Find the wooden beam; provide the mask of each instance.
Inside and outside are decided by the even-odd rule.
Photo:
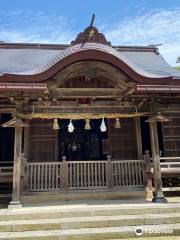
[[[110,97],[121,96],[123,92],[122,90],[114,88],[78,88],[54,88],[56,89],[51,89],[51,94],[55,97],[79,97],[77,98],[86,97],[106,97],[104,98]]]
[[[110,106],[93,106],[93,107],[86,105],[88,106],[70,107],[65,106],[63,107],[58,107],[58,106],[53,108],[49,107],[44,107],[40,106],[38,107],[34,107],[34,113],[58,113],[92,113],[96,114],[101,113],[135,113],[135,107],[133,106],[128,107],[124,106],[123,107],[119,106],[114,107]],[[32,112],[32,107],[28,110]]]
[[[96,107],[124,107],[131,106],[135,107],[135,103],[128,101],[123,100],[103,99],[94,99],[96,100],[92,100],[90,105],[87,106]],[[63,107],[78,107],[77,102],[76,100],[59,100],[55,101],[51,101],[50,107],[52,108]],[[31,102],[31,106],[37,107],[35,106],[42,107],[47,107],[43,100],[41,101],[33,101]]]

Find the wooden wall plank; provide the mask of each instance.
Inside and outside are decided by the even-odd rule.
[[[120,159],[124,160],[129,159],[137,159],[137,154],[136,135],[136,129],[135,122],[133,118],[124,118],[120,119],[121,124],[121,128],[119,129],[114,128],[115,119],[112,119],[108,120],[108,124],[109,130],[108,135],[109,133],[109,139],[111,148],[110,148],[112,159]]]

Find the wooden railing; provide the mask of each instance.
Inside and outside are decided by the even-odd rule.
[[[116,187],[131,186],[136,187],[140,187],[144,186],[145,179],[144,168],[144,164],[142,160],[128,160],[124,161],[112,161],[113,167],[113,174],[114,186]]]
[[[13,168],[14,167],[10,166],[3,167],[5,166],[1,167],[0,168],[0,173],[3,174],[8,174],[13,172]]]
[[[0,162],[0,182],[2,182],[6,181],[6,182],[10,181],[10,182],[12,181],[13,169],[13,162],[7,161],[4,161]]]
[[[180,157],[160,157],[160,163],[162,175],[163,173],[172,174],[180,174]]]
[[[7,167],[3,166],[0,166],[0,180],[1,184],[3,182],[12,182],[13,170],[13,166],[5,166]]]
[[[54,191],[58,190],[62,191],[85,190],[93,190],[113,188],[132,187],[145,187],[145,182],[143,160],[129,160],[123,161],[121,160],[111,161],[109,157],[108,160],[95,161],[66,161],[66,158],[64,157],[62,162],[46,163],[48,162],[38,163],[28,163],[27,171],[28,173],[28,191]]]
[[[180,172],[180,157],[159,157],[160,159],[160,165],[161,169],[162,179],[166,179],[170,177],[170,178],[176,180],[173,182],[179,182]],[[151,157],[150,156],[149,151],[146,151],[144,157],[145,168],[146,182],[146,190],[148,191],[152,191],[153,173],[153,161]],[[173,186],[172,183],[171,186]]]
[[[112,160],[110,159],[103,161],[66,161],[65,156],[62,162],[51,162],[31,163],[27,163],[27,169],[24,174],[24,179],[27,179],[26,189],[29,191],[63,191],[97,189],[111,188],[134,187],[143,187],[145,184],[145,174],[146,176],[146,182],[150,189],[152,185],[153,169],[153,165],[149,153],[144,154],[144,160]],[[160,157],[160,161],[162,177],[170,176],[176,178],[180,176],[180,157]],[[13,170],[13,166],[0,166],[0,182],[12,182]]]
[[[106,161],[68,161],[68,188],[71,189],[90,189],[105,188],[106,186]]]
[[[28,190],[31,191],[45,191],[56,190],[60,189],[60,176],[61,164],[60,162],[56,162],[50,163],[51,162],[45,163],[47,162],[43,162],[41,163],[28,163],[27,173],[28,175]]]
[[[160,157],[160,162],[161,170],[162,174],[171,173],[178,173],[176,174],[180,173],[180,157]],[[152,157],[151,159],[149,155],[149,162],[148,164],[151,168],[150,172],[154,173],[153,172],[153,164]],[[147,159],[148,161],[148,157],[147,155]]]

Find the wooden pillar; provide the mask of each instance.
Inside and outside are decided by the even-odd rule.
[[[66,159],[66,156],[63,156],[62,161],[60,173],[60,179],[61,179],[60,183],[60,187],[61,191],[66,192],[68,187],[68,163]]]
[[[58,136],[59,138],[59,131],[58,130],[54,130],[55,132],[55,161],[58,162],[59,161],[58,157],[59,153],[58,155],[59,147],[59,141]]]
[[[110,155],[107,156],[106,169],[106,183],[108,188],[111,189],[113,186],[113,172],[111,159]]]
[[[2,127],[8,128],[6,127],[11,127],[15,128],[15,132],[14,151],[14,158],[13,177],[13,184],[12,201],[10,202],[8,207],[10,208],[14,208],[22,207],[20,196],[21,194],[21,160],[23,159],[22,152],[21,147],[22,149],[22,131],[23,127],[28,127],[28,124],[27,124],[20,120],[14,117],[14,118],[7,122],[3,124],[2,123]]]
[[[167,201],[164,196],[162,189],[161,169],[160,165],[159,150],[158,137],[157,126],[157,122],[150,122],[150,127],[151,143],[151,147],[153,163],[153,167],[154,183],[155,188],[154,197],[152,200],[153,202],[162,203],[167,202]]]
[[[28,171],[27,173],[28,165],[27,158],[25,154],[23,152],[21,155],[21,193],[26,192],[28,188]]]
[[[136,131],[137,146],[138,159],[139,159],[141,160],[143,155],[142,152],[142,143],[141,132],[140,117],[136,117],[135,119]]]
[[[15,134],[14,151],[14,159],[13,176],[13,186],[12,197],[12,201],[10,202],[8,207],[10,208],[17,207],[22,207],[21,200],[20,201],[21,183],[21,155],[22,137],[22,127],[15,127]]]
[[[152,182],[152,178],[151,163],[150,155],[148,150],[146,150],[144,156],[144,163],[145,169],[146,185],[146,199],[149,200],[153,198]]]
[[[30,138],[29,140],[30,136],[30,128],[28,127],[26,128],[24,128],[24,149],[23,150],[25,151],[23,151],[26,157],[28,158],[29,154],[29,148],[30,140],[29,142]],[[29,125],[30,121],[28,120],[24,121]]]
[[[29,160],[30,146],[30,129],[31,128],[28,127],[24,128],[24,147],[22,157],[22,165],[21,170],[22,168],[22,175],[21,173],[22,179],[22,186],[21,188],[22,192],[27,191],[28,183],[28,182],[27,165]],[[25,120],[25,123],[29,125],[30,125],[30,120]]]

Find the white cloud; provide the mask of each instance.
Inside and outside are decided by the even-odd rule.
[[[160,50],[162,54],[169,63],[174,66],[177,58],[180,54],[180,9],[161,10],[163,9],[147,13],[141,12],[135,17],[128,17],[119,22],[109,23],[102,22],[101,30],[112,43],[116,45],[145,45],[162,43]],[[41,12],[24,11],[18,10],[20,11],[9,12],[0,10],[0,41],[11,42],[30,42],[53,43],[68,43],[74,39],[78,32],[72,31],[73,22],[69,19],[54,15],[47,15]]]
[[[158,10],[139,16],[127,18],[120,22],[109,25],[104,26],[104,31],[108,39],[110,39],[113,44],[122,45],[144,45],[157,44],[162,43],[160,50],[166,60],[172,65],[176,65],[177,56],[180,56],[180,9],[173,9],[169,10]]]
[[[0,40],[7,42],[30,42],[53,43],[65,43],[70,42],[73,37],[73,32],[69,29],[69,25],[70,25],[68,20],[62,17],[54,15],[46,15],[41,12],[36,12],[36,13],[29,11],[25,12],[21,11],[8,12],[0,11],[1,18],[0,23]]]

